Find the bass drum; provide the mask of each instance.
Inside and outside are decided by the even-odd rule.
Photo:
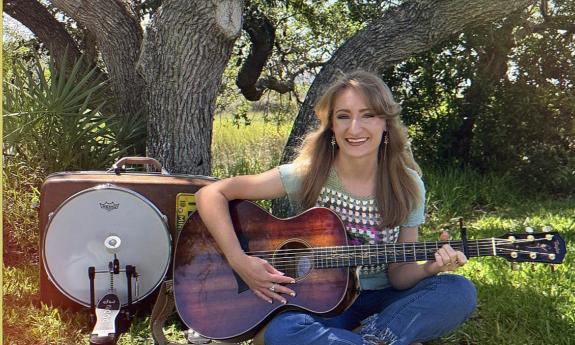
[[[109,270],[109,264],[116,257],[119,261],[119,269],[124,269],[126,265],[134,265],[138,276],[136,281],[132,279],[132,298],[134,304],[149,295],[160,285],[168,270],[171,256],[171,240],[166,218],[150,201],[139,194],[128,189],[107,184],[83,190],[65,200],[51,215],[47,224],[43,244],[43,257],[48,277],[63,294],[72,300],[84,306],[90,306],[90,284],[88,272],[90,266],[94,266],[97,272]],[[96,273],[95,280],[95,301],[105,295],[113,288],[120,299],[122,305],[128,304],[127,279],[125,272],[111,274],[107,273]]]

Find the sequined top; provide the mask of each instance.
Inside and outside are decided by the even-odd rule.
[[[320,192],[316,206],[331,208],[341,219],[345,227],[351,245],[390,243],[395,243],[399,235],[400,227],[388,228],[383,225],[382,219],[378,211],[377,204],[374,196],[363,197],[354,195],[346,191],[335,169],[332,166],[326,182]],[[387,274],[387,265],[383,264],[375,266],[361,266],[358,271],[361,289],[371,290],[384,288],[390,286]],[[279,167],[280,176],[292,208],[298,212],[303,211],[297,196],[301,185],[301,178],[298,174],[294,164],[287,164]],[[425,191],[423,183],[417,173],[413,171],[421,191],[421,200],[402,225],[402,227],[413,227],[424,223],[424,209]]]

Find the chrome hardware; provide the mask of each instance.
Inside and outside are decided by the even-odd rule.
[[[548,258],[551,260],[555,260],[556,256],[557,255],[550,253],[552,254],[548,254]]]

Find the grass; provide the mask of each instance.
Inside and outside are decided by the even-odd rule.
[[[553,273],[547,265],[522,264],[519,270],[512,270],[510,264],[503,259],[490,257],[473,259],[459,272],[472,280],[478,288],[478,308],[469,321],[453,333],[431,344],[523,345],[528,344],[575,344],[575,263],[572,254],[575,250],[575,199],[554,200],[544,196],[525,198],[516,187],[516,182],[505,176],[483,176],[470,171],[451,169],[436,170],[424,167],[424,179],[427,189],[427,223],[421,227],[422,239],[435,241],[439,228],[450,228],[453,237],[457,237],[457,219],[463,216],[470,238],[498,236],[513,230],[520,231],[528,225],[538,229],[545,225],[550,225],[564,236],[568,247],[568,253],[564,265],[557,265]],[[38,188],[43,178],[41,173],[8,161],[4,171],[4,286],[3,335],[5,344],[87,344],[88,318],[86,314],[59,310],[39,303],[38,268],[38,231],[36,207],[39,195]],[[277,164],[290,127],[254,121],[251,126],[236,128],[233,123],[223,118],[214,125],[213,164],[214,175],[222,177],[264,171]],[[122,335],[118,343],[122,345],[151,344],[148,314],[137,317],[128,333]],[[166,324],[165,332],[170,340],[184,342],[181,327],[175,316]]]
[[[471,279],[477,285],[479,305],[471,320],[453,334],[442,340],[441,344],[571,344],[575,338],[575,315],[574,276],[572,270],[575,264],[572,254],[567,256],[563,265],[555,265],[553,273],[548,265],[522,263],[517,270],[513,270],[511,264],[501,258],[479,258],[471,261],[459,272]],[[567,244],[569,253],[574,250],[575,233],[574,228],[575,201],[565,200],[543,207],[538,207],[533,204],[525,205],[524,212],[513,211],[481,215],[468,224],[473,237],[499,236],[506,232],[517,230],[522,231],[525,222],[537,229],[549,224],[562,234]]]
[[[229,118],[223,118],[215,122],[212,149],[213,165],[212,170],[214,176],[227,177],[265,171],[277,166],[280,161],[283,148],[287,140],[291,126],[285,125],[279,125],[269,122],[253,120],[249,126],[238,126]]]

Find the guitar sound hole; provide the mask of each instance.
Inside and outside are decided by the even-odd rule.
[[[275,268],[289,276],[301,281],[304,277],[309,273],[313,267],[313,252],[305,243],[297,241],[289,242],[279,248],[280,249],[274,253],[272,264]]]

